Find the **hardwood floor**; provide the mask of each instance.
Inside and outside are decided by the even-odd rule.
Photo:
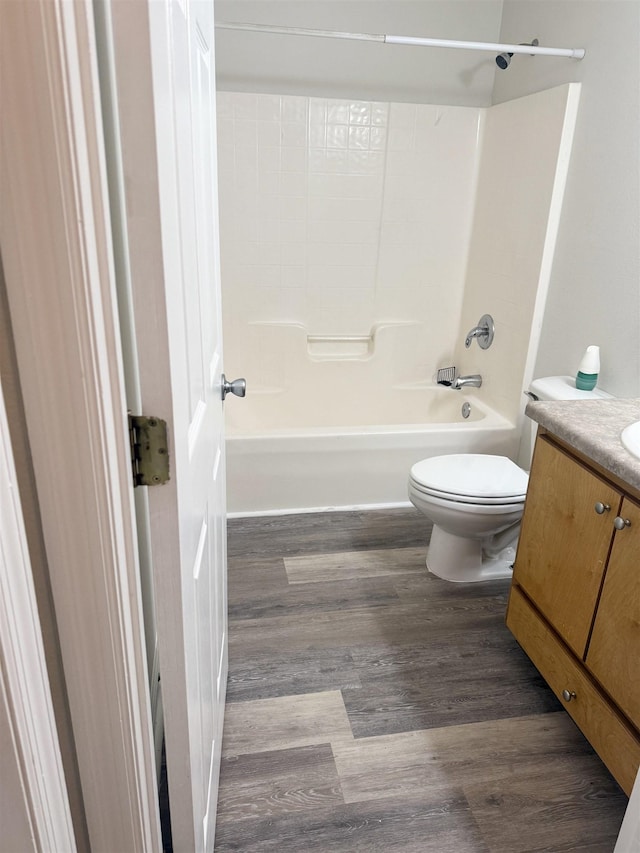
[[[508,581],[455,586],[429,575],[424,564],[428,534],[423,517],[410,509],[232,520],[229,524],[229,635],[230,669],[216,835],[216,852],[353,853],[360,851],[402,851],[406,853],[519,853],[575,851],[612,853],[627,799],[504,626]]]

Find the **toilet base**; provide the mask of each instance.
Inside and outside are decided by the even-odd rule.
[[[446,532],[436,525],[434,525],[426,561],[427,567],[432,574],[451,582],[465,583],[508,578],[512,577],[512,567],[515,557],[515,543],[511,543],[496,553],[496,548],[489,548],[491,556],[484,551],[482,540],[459,537]]]

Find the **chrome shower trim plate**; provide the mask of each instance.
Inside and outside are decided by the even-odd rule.
[[[495,328],[493,319],[491,315],[485,314],[479,320],[477,326],[470,330],[465,340],[465,347],[470,348],[473,339],[476,338],[480,348],[485,350],[489,348],[494,340]]]

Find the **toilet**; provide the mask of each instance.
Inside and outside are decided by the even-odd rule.
[[[432,521],[434,525],[427,556],[427,566],[432,573],[446,580],[457,582],[469,582],[509,577],[513,563],[528,481],[528,474],[505,456],[473,454],[453,454],[421,460],[411,468],[409,480],[409,497],[412,503]]]
[[[410,501],[434,524],[427,556],[427,567],[434,574],[443,579],[454,582],[472,582],[511,577],[528,482],[528,473],[505,456],[482,454],[450,454],[424,459],[414,464],[410,471],[408,488]],[[537,400],[602,399],[612,396],[601,390],[585,391],[575,389],[575,381],[572,377],[558,376],[535,380],[530,387],[529,396]]]

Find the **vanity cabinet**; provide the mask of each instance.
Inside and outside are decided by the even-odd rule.
[[[507,625],[560,700],[628,795],[640,764],[640,493],[621,482],[543,430],[537,438],[507,614]]]

